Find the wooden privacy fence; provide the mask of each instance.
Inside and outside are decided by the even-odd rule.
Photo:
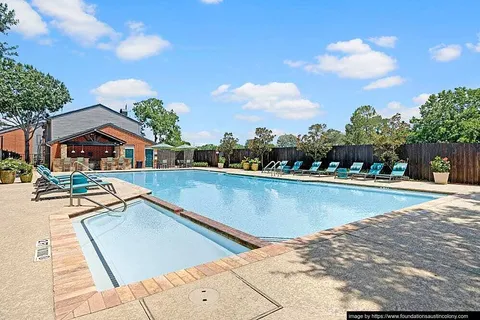
[[[407,175],[412,179],[421,180],[433,180],[433,175],[430,166],[430,161],[436,156],[447,157],[451,160],[452,169],[450,175],[450,182],[454,183],[475,184],[480,184],[480,143],[421,143],[419,144],[407,144],[400,147],[399,152],[400,159],[408,161]],[[322,167],[326,167],[330,161],[340,161],[340,167],[348,167],[357,161],[364,162],[364,169],[368,168],[375,162],[379,161],[374,155],[373,146],[369,145],[346,145],[342,146],[334,146],[323,161]],[[264,160],[265,165],[271,161],[288,160],[290,164],[298,160],[304,161],[303,168],[309,168],[313,159],[302,152],[294,148],[273,148],[272,151],[265,155]],[[194,161],[200,162],[208,162],[210,166],[217,166],[218,162],[218,156],[215,150],[196,150],[194,156]],[[236,149],[231,157],[231,163],[239,163],[245,156],[249,157],[253,156],[252,152],[247,149]]]

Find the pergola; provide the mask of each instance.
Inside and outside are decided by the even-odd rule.
[[[157,151],[157,168],[166,167],[171,167],[175,166],[176,154],[174,147],[168,144],[164,143],[160,143],[153,146],[151,148]]]

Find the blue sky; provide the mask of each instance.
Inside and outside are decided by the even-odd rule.
[[[66,111],[101,102],[114,109],[150,97],[162,99],[167,106],[178,111],[184,138],[198,145],[218,141],[225,131],[234,132],[242,142],[251,136],[256,127],[265,126],[279,133],[304,133],[312,123],[326,123],[328,127],[343,130],[353,110],[361,105],[371,104],[386,117],[400,111],[406,120],[418,112],[418,107],[430,94],[459,86],[480,87],[480,25],[477,14],[480,10],[479,1],[356,1],[280,0],[274,1],[252,0],[129,0],[0,0],[15,8],[20,23],[8,36],[8,43],[19,45],[19,61],[31,64],[65,82],[75,101],[65,107]]]

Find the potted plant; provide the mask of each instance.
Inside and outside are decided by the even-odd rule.
[[[252,171],[258,171],[259,167],[259,162],[260,162],[259,158],[255,158],[251,160],[250,161],[250,167]]]
[[[16,175],[18,168],[18,160],[12,159],[7,159],[0,161],[0,181],[4,184],[10,184],[14,183]]]
[[[18,165],[18,172],[22,183],[28,183],[32,182],[33,174],[33,166],[24,161],[20,161]]]
[[[434,179],[435,183],[440,184],[447,184],[448,182],[449,174],[451,167],[449,159],[445,157],[446,158],[441,158],[440,156],[436,156],[430,163],[434,177]]]
[[[244,170],[250,170],[250,161],[249,163],[250,159],[248,157],[244,157],[244,159],[242,161],[242,166]]]
[[[224,164],[226,160],[226,158],[224,157],[220,157],[218,161],[218,168],[222,169],[224,168]]]

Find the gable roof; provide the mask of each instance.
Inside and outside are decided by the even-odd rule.
[[[119,116],[121,116],[129,120],[141,125],[142,124],[141,122],[124,115],[121,114],[106,106],[102,104],[96,104],[94,105],[93,105],[78,109],[63,113],[56,115],[50,116],[49,119],[59,118],[60,117],[80,112],[86,110],[95,108],[100,107]]]
[[[119,130],[136,137],[143,140],[148,143],[153,144],[151,145],[155,144],[155,142],[142,136],[117,126],[111,123],[107,123],[102,125],[92,128],[73,134],[55,139],[47,142],[48,145],[68,140],[87,134],[91,132],[97,132],[109,137],[110,138],[118,141],[123,143],[127,143],[126,142],[122,140],[104,132],[100,130],[107,127],[111,127],[117,130]]]

